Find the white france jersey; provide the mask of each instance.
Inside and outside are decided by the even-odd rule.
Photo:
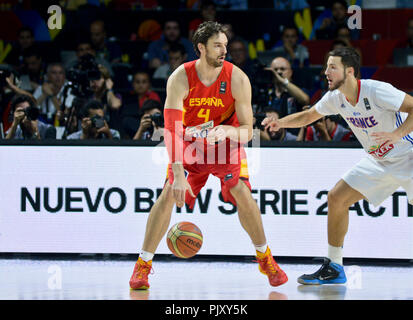
[[[378,160],[385,160],[395,157],[401,157],[413,150],[413,134],[408,135],[396,143],[384,148],[377,144],[371,136],[373,132],[391,132],[398,128],[404,121],[407,117],[407,113],[399,112],[400,107],[405,97],[406,93],[397,89],[388,83],[374,80],[358,80],[359,92],[357,104],[353,106],[349,103],[344,95],[339,90],[329,91],[322,98],[315,106],[317,112],[324,115],[340,114],[347,123],[363,147],[366,152]]]

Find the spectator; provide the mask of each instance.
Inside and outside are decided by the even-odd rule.
[[[6,139],[22,139],[26,140],[35,139],[41,140],[48,139],[56,139],[56,129],[52,125],[44,123],[38,119],[39,113],[40,110],[36,107],[35,102],[30,96],[17,94],[11,101],[11,106],[13,113],[13,121],[11,126],[6,135]]]
[[[177,43],[172,43],[169,48],[168,53],[169,59],[169,63],[164,64],[158,67],[155,71],[153,75],[153,79],[162,79],[167,80],[172,73],[183,63],[185,62],[187,55],[185,49],[181,44]]]
[[[274,53],[287,59],[293,67],[303,67],[309,65],[309,54],[308,50],[304,45],[298,44],[299,34],[298,29],[294,26],[288,26],[283,29],[282,36],[282,45],[277,47],[273,48]]]
[[[175,20],[167,20],[164,25],[163,32],[161,39],[150,43],[148,47],[148,51],[149,67],[156,70],[159,66],[168,62],[168,52],[169,48],[172,43],[178,43],[182,44],[185,48],[187,55],[188,62],[197,58],[194,51],[192,44],[188,39],[181,37],[181,33],[179,23]]]
[[[271,108],[279,113],[283,117],[287,115],[301,110],[303,106],[309,104],[310,100],[308,94],[294,84],[292,82],[293,71],[288,60],[282,57],[276,57],[271,63],[270,67],[265,69],[272,72],[273,76],[273,83],[274,87],[270,91],[268,104]]]
[[[65,70],[61,63],[52,63],[48,65],[45,80],[41,86],[38,86],[33,95],[36,100],[38,105],[40,108],[40,118],[45,122],[58,126],[58,120],[60,121],[64,115],[65,108],[70,108],[73,102],[74,97],[71,93],[71,89],[67,89],[67,95],[64,107],[62,105],[67,84]]]
[[[339,123],[339,118],[336,116],[328,116],[322,118],[316,122],[306,128],[305,141],[348,141],[352,140],[352,132]]]
[[[345,25],[343,26],[339,26],[336,30],[336,35],[335,40],[340,40],[346,43],[346,47],[353,47],[351,37],[351,32],[349,28]],[[360,49],[359,48],[355,48],[360,57],[361,60],[362,58],[362,53]]]
[[[306,0],[274,0],[274,9],[277,10],[284,10],[291,11],[302,10],[309,7],[309,5]]]
[[[81,122],[81,130],[73,133],[67,136],[68,140],[78,139],[82,140],[93,139],[120,139],[120,134],[116,129],[111,129],[105,119],[104,111],[103,106],[100,101],[94,100],[90,100],[84,107],[83,112],[83,116]]]
[[[248,55],[248,49],[245,44],[245,43],[242,39],[235,37],[228,45],[228,52],[231,58],[231,62],[245,72],[247,76],[251,79],[254,75],[255,71],[255,66],[253,62]]]
[[[142,107],[144,102],[149,99],[154,100],[161,102],[159,95],[151,89],[151,82],[150,77],[148,73],[144,71],[139,71],[134,75],[132,84],[133,90],[129,95],[125,97],[125,104],[132,104],[130,103],[136,104],[137,111]]]
[[[260,139],[264,141],[303,141],[303,136],[304,128],[300,129],[300,132],[298,136],[293,134],[285,129],[286,128],[282,128],[276,132],[270,132],[269,129],[265,129],[260,123],[267,117],[272,117],[278,120],[280,117],[278,112],[270,108],[266,108],[263,114],[258,114],[254,117],[255,125],[256,129],[255,134],[259,132]]]
[[[97,78],[90,80],[90,87],[93,93],[92,95],[92,99],[99,101],[103,107],[105,117],[109,124],[112,128],[119,129],[120,125],[118,117],[119,117],[119,111],[122,105],[122,101],[120,95],[115,94],[113,89],[114,83],[111,78],[109,72],[106,68],[99,64],[99,74]]]
[[[119,46],[113,42],[108,41],[107,38],[104,21],[100,20],[95,20],[97,21],[92,22],[90,26],[90,36],[93,47],[96,53],[96,57],[107,61],[112,64],[121,62],[121,58],[122,54],[121,50]]]
[[[113,77],[114,75],[112,68],[109,62],[103,58],[101,57],[97,57],[96,54],[95,50],[93,49],[92,44],[89,40],[80,40],[77,45],[76,50],[76,54],[77,58],[71,61],[66,62],[66,68],[69,69],[75,67],[79,62],[81,58],[87,55],[90,55],[94,57],[95,62],[99,65],[99,64],[106,68],[109,72],[110,76]]]
[[[316,32],[316,39],[334,39],[337,33],[337,29],[343,26],[347,26],[348,17],[347,16],[347,4],[345,0],[334,0],[331,5],[331,17],[324,18],[320,27]],[[351,32],[351,39],[356,41],[359,37],[359,30],[353,29]]]
[[[228,42],[230,42],[235,38],[235,34],[234,29],[232,25],[233,24],[228,23],[224,23],[223,26],[225,33],[227,37]],[[244,39],[242,40],[246,43],[247,43]],[[237,38],[239,38],[238,36]]]
[[[35,42],[34,33],[30,27],[24,26],[18,32],[17,37],[17,41],[10,52],[7,56],[5,62],[15,67],[19,71],[23,67],[24,59],[24,51],[34,46]]]
[[[141,110],[142,116],[140,120],[140,124],[132,140],[147,140],[160,141],[163,134],[163,129],[164,125],[162,112],[162,108],[159,102],[154,100],[146,100]]]
[[[39,52],[32,47],[25,50],[24,55],[24,61],[22,73],[20,77],[20,87],[25,90],[32,93],[36,90],[38,86],[42,84],[44,80],[44,76],[46,72],[46,66]]]
[[[207,0],[202,0],[200,6],[200,18],[197,18],[189,22],[189,30],[188,37],[191,41],[193,35],[201,23],[208,21],[216,21],[216,6],[214,2],[215,1]]]
[[[139,126],[139,118],[141,114],[141,110],[146,100],[156,100],[160,105],[161,100],[158,94],[151,90],[151,84],[148,72],[138,71],[134,76],[132,85],[134,90],[129,95],[125,97],[124,103],[121,114],[123,131],[130,137],[134,136]]]
[[[2,130],[3,128],[2,135],[3,137],[3,132],[5,132],[11,127],[13,119],[13,112],[11,106],[11,101],[15,95],[26,95],[30,97],[35,101],[35,99],[32,94],[18,87],[18,83],[17,76],[16,72],[10,67],[3,66],[0,70],[0,77],[6,79],[1,81],[0,82],[0,111]]]
[[[345,47],[353,47],[350,36],[350,31],[347,26],[342,26],[337,29],[337,33],[335,38],[329,51],[326,52],[325,57],[325,62],[327,61],[329,52],[335,49]],[[320,70],[320,81],[325,81],[324,70]],[[362,60],[362,53],[360,49],[359,48],[355,48],[360,57],[360,60]]]
[[[411,18],[408,20],[407,35],[408,35],[407,46],[405,47],[409,48],[413,48],[413,18]]]
[[[399,48],[408,48],[413,49],[413,17],[408,20],[406,32],[407,34],[407,38],[401,41],[397,46]]]

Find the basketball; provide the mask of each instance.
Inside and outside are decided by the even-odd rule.
[[[168,232],[167,237],[167,245],[170,250],[176,257],[185,259],[193,256],[199,251],[201,247],[203,242],[203,238],[201,230],[194,224],[190,222],[179,222],[172,226]]]

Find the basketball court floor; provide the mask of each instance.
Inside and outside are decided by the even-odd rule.
[[[320,264],[314,260],[304,264],[278,262],[286,272],[290,281],[279,287],[271,287],[266,277],[258,272],[257,263],[252,262],[253,257],[237,261],[213,260],[183,260],[167,257],[154,257],[154,273],[150,277],[151,288],[146,291],[131,291],[128,283],[134,264],[133,256],[117,258],[99,259],[84,258],[70,259],[62,258],[54,259],[19,257],[0,258],[0,300],[176,300],[318,300],[413,300],[413,264],[408,262],[381,265],[345,264],[348,281],[347,285],[301,286],[295,281],[302,273],[311,273],[317,270]]]

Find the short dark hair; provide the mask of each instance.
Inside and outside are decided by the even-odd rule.
[[[79,45],[84,44],[88,44],[92,46],[92,42],[89,36],[87,35],[83,35],[85,36],[81,36],[77,39],[76,44],[76,48],[80,47],[79,46]]]
[[[25,103],[23,102],[28,102],[31,108],[32,107],[36,107],[35,101],[29,96],[24,94],[16,94],[12,99],[10,103],[12,112],[14,112],[18,104]]]
[[[205,45],[206,46],[208,39],[212,36],[219,33],[224,33],[225,35],[225,29],[221,23],[210,21],[206,21],[208,22],[203,22],[197,29],[194,34],[192,40],[194,49],[198,57],[199,55],[200,57],[200,52],[198,48],[198,44],[201,43]]]
[[[163,109],[161,104],[159,101],[151,99],[145,100],[141,108],[140,109],[140,114],[142,115],[146,112],[156,108],[160,110],[161,112]]]
[[[211,6],[214,6],[212,7],[216,8],[216,5],[214,1],[210,0],[202,0],[200,6],[200,10],[202,10]]]
[[[280,118],[280,114],[279,111],[278,111],[275,109],[271,107],[267,106],[265,107],[264,107],[262,111],[263,113],[272,112],[277,113]]]
[[[24,59],[29,57],[36,56],[34,57],[38,58],[42,59],[42,55],[37,47],[33,46],[31,46],[23,51],[23,57]]]
[[[337,39],[333,41],[332,47],[334,47],[336,45],[342,45],[344,47],[348,47],[348,45],[345,41],[338,39]]]
[[[354,48],[350,47],[346,47],[342,48],[338,48],[333,50],[329,52],[328,56],[334,56],[341,57],[341,61],[345,68],[349,67],[353,67],[354,71],[354,76],[356,77],[359,75],[360,71],[360,57],[356,50]]]
[[[21,27],[18,31],[18,36],[20,36],[22,32],[28,32],[30,33],[32,37],[34,37],[34,33],[33,29],[28,26],[25,26]]]
[[[284,26],[284,27],[282,31],[282,36],[284,36],[285,31],[289,29],[292,29],[296,31],[297,36],[299,36],[300,32],[298,28],[296,26],[292,25],[288,25]]]
[[[89,117],[89,110],[95,110],[104,109],[102,103],[99,101],[94,99],[90,99],[92,100],[87,101],[85,105],[83,107],[82,117]]]
[[[167,23],[173,22],[177,24],[180,30],[181,30],[181,26],[179,21],[178,20],[173,18],[168,18],[170,19],[167,19],[163,22],[162,27],[163,31],[165,28]]]
[[[248,49],[246,46],[245,42],[241,37],[237,36],[236,35],[233,39],[232,38],[228,44],[228,46],[229,48],[231,44],[238,42],[238,43],[242,43],[243,46],[247,49]]]
[[[185,47],[180,43],[174,43],[176,42],[172,43],[169,46],[168,52],[175,52],[173,53],[180,52],[183,57],[186,53]]]
[[[337,3],[341,5],[342,6],[347,9],[348,7],[348,5],[346,1],[344,0],[335,0],[331,2],[331,4],[330,8],[331,8]]]

